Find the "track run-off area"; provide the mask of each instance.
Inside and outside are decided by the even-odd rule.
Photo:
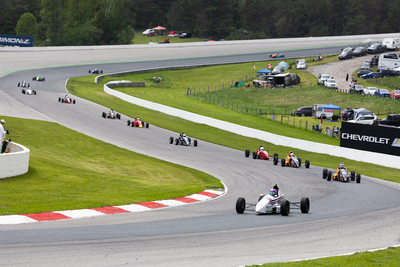
[[[287,57],[303,57],[338,53],[346,45],[356,45],[367,39],[381,40],[387,35],[306,38],[158,45],[30,48],[0,48],[2,63],[0,67],[1,115],[40,119],[54,121],[84,134],[129,150],[203,171],[221,180],[226,185],[226,193],[217,199],[165,209],[51,222],[10,225],[0,225],[0,266],[120,266],[124,265],[157,266],[236,266],[337,255],[399,245],[400,205],[398,185],[363,176],[361,184],[351,183],[327,182],[321,178],[322,168],[311,165],[310,169],[283,168],[273,165],[271,161],[256,161],[244,157],[243,152],[199,140],[198,148],[169,145],[168,138],[177,134],[152,125],[149,131],[133,131],[123,123],[101,118],[100,113],[109,108],[78,98],[76,105],[59,105],[57,98],[66,94],[65,85],[68,78],[87,75],[88,70],[95,67],[111,73],[138,69],[190,65],[206,65],[267,60],[272,52],[284,52]],[[244,197],[249,202],[256,202],[260,193],[267,193],[276,182],[290,201],[298,201],[305,195],[311,200],[310,214],[305,214],[293,209],[288,217],[277,215],[257,215],[249,211],[240,215],[235,212],[235,202],[238,197]],[[35,98],[25,97],[16,88],[17,81],[28,80],[39,74],[46,77],[46,82],[35,84],[35,90],[41,92]]]

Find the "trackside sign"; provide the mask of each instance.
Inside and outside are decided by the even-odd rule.
[[[13,46],[28,47],[32,47],[33,45],[33,37],[27,36],[22,36],[8,35],[4,35],[0,34],[0,46]]]
[[[396,128],[391,128],[382,126],[368,125],[359,124],[355,123],[351,123],[343,122],[342,125],[340,139],[340,146],[345,147],[381,153],[400,156],[400,129]]]

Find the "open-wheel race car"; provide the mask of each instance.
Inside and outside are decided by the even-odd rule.
[[[33,76],[32,81],[36,81],[43,82],[45,81],[45,77],[42,77],[39,75],[34,77]]]
[[[236,202],[236,212],[240,214],[244,213],[245,210],[254,211],[258,214],[282,214],[282,216],[288,216],[290,212],[290,208],[300,209],[302,213],[309,213],[310,203],[309,198],[305,197],[301,198],[301,201],[297,202],[292,202],[286,199],[279,189],[279,188],[276,184],[267,195],[262,194],[260,195],[256,204],[246,203],[246,201],[243,197],[239,197]]]
[[[171,144],[175,143],[175,145],[179,145],[190,146],[191,144],[191,138],[186,136],[187,135],[183,133],[178,136],[180,137],[173,139],[175,138],[171,137],[169,139],[169,143]],[[193,143],[194,147],[197,147],[198,142],[196,141],[198,140],[194,140]]]
[[[30,84],[25,82],[26,81],[23,81],[18,83],[18,87],[27,88],[31,87],[30,86]]]
[[[127,122],[127,126],[143,128],[149,128],[149,123],[143,121],[139,119],[141,118],[135,118],[135,119],[131,121],[132,120],[128,120]]]
[[[361,181],[361,177],[360,173],[355,173],[355,171],[350,172],[345,168],[343,163],[340,163],[335,173],[327,169],[323,169],[322,177],[323,179],[327,179],[327,181],[331,181],[331,179],[343,182],[356,181],[356,183],[360,183]]]
[[[301,158],[296,157],[293,153],[292,150],[287,156],[286,158],[281,159],[281,166],[283,167],[287,166],[296,168],[300,168],[302,163]],[[305,162],[305,168],[309,168],[310,166],[310,162],[311,161],[307,160]],[[274,165],[277,165],[278,163],[278,159],[275,159],[274,157]]]
[[[36,91],[29,88],[27,89],[22,89],[22,94],[32,95],[36,95]]]
[[[116,112],[112,109],[107,113],[106,112],[102,112],[102,117],[105,118],[116,119],[120,120],[121,118],[121,114]]]
[[[75,99],[72,99],[67,95],[63,97],[59,97],[58,99],[58,102],[69,104],[74,104],[76,103]]]
[[[94,74],[102,74],[103,72],[103,70],[99,70],[96,68],[93,70],[89,70],[89,73]]]
[[[270,156],[268,150],[265,150],[263,146],[260,146],[257,150],[252,152],[252,158],[255,159],[261,159],[268,160]],[[246,150],[245,151],[245,157],[249,157],[250,155],[250,150],[248,149]],[[276,157],[278,157],[278,155],[276,152],[274,155],[274,159]]]
[[[277,54],[270,55],[270,58],[285,58],[285,55],[280,53],[275,53]]]

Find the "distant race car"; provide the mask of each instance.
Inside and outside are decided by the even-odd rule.
[[[288,216],[290,212],[291,205],[293,208],[300,209],[302,213],[308,213],[310,206],[310,202],[307,197],[303,197],[300,202],[291,202],[285,198],[286,197],[282,194],[277,185],[276,185],[271,189],[270,194],[265,195],[263,194],[260,195],[257,203],[255,204],[246,203],[246,201],[243,197],[239,197],[236,202],[236,212],[240,214],[244,213],[245,210],[254,211],[258,214],[270,214],[268,213],[277,214],[282,214],[282,216]]]
[[[44,82],[45,81],[45,77],[42,77],[39,75],[34,77],[33,76],[32,81],[39,81]]]
[[[70,104],[74,104],[77,102],[73,99],[71,99],[67,94],[66,96],[62,98],[60,97],[58,98],[58,102]]]
[[[127,122],[127,126],[143,128],[149,128],[149,123],[144,122],[139,118],[135,118],[135,119],[131,121],[132,120],[128,120]]]
[[[29,88],[27,89],[22,89],[22,94],[32,95],[36,95],[36,91]]]
[[[29,88],[30,86],[30,84],[25,82],[26,81],[23,81],[18,83],[18,87]]]
[[[169,139],[169,143],[171,144],[175,143],[175,145],[179,145],[190,146],[191,144],[191,138],[188,137],[183,133],[178,136],[180,137],[173,139],[175,138],[171,137]],[[194,140],[193,143],[194,147],[197,147],[198,142],[196,141],[198,140]]]
[[[112,108],[108,113],[104,112],[102,112],[102,117],[105,118],[116,119],[120,120],[121,119],[121,115],[118,113],[114,111],[113,110]]]
[[[281,159],[281,166],[283,167],[287,166],[296,168],[300,168],[301,166],[301,158],[297,158],[291,151],[288,156],[285,158]],[[310,162],[311,161],[307,160],[305,162],[305,168],[309,168],[310,166]],[[274,157],[274,165],[277,165],[278,163],[278,159],[275,159]]]
[[[94,74],[102,74],[103,72],[103,70],[99,70],[96,68],[93,70],[89,70],[89,73]]]
[[[323,169],[322,177],[323,179],[327,179],[327,181],[331,181],[331,179],[343,182],[356,181],[356,183],[360,183],[361,181],[361,177],[360,173],[355,173],[355,171],[348,172],[347,168],[344,167],[344,164],[342,167],[339,165],[335,173],[333,173],[327,169]]]
[[[252,152],[252,155],[253,159],[261,159],[268,160],[269,158],[269,154],[268,150],[265,150],[263,146],[260,146],[257,150],[257,151]],[[250,150],[248,149],[246,150],[245,151],[245,157],[249,157],[250,153]],[[274,157],[277,157],[278,155],[279,154],[275,153]]]
[[[269,58],[285,58],[285,55],[284,54],[277,53],[269,56],[271,57]]]

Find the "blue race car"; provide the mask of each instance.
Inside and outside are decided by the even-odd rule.
[[[270,55],[270,58],[285,58],[285,55],[279,53],[275,53],[277,54]]]
[[[381,73],[379,72],[370,72],[370,73],[362,75],[361,77],[364,79],[371,78],[379,78],[381,77]]]
[[[103,72],[103,70],[99,70],[96,68],[93,70],[89,70],[89,73],[94,74],[102,74]]]
[[[179,145],[190,146],[191,142],[191,138],[187,137],[183,132],[182,134],[180,134],[178,138],[175,139],[175,145]],[[174,138],[172,137],[169,138],[169,142],[170,144],[174,143]],[[197,140],[194,140],[193,144],[195,148],[196,146],[197,148]]]

